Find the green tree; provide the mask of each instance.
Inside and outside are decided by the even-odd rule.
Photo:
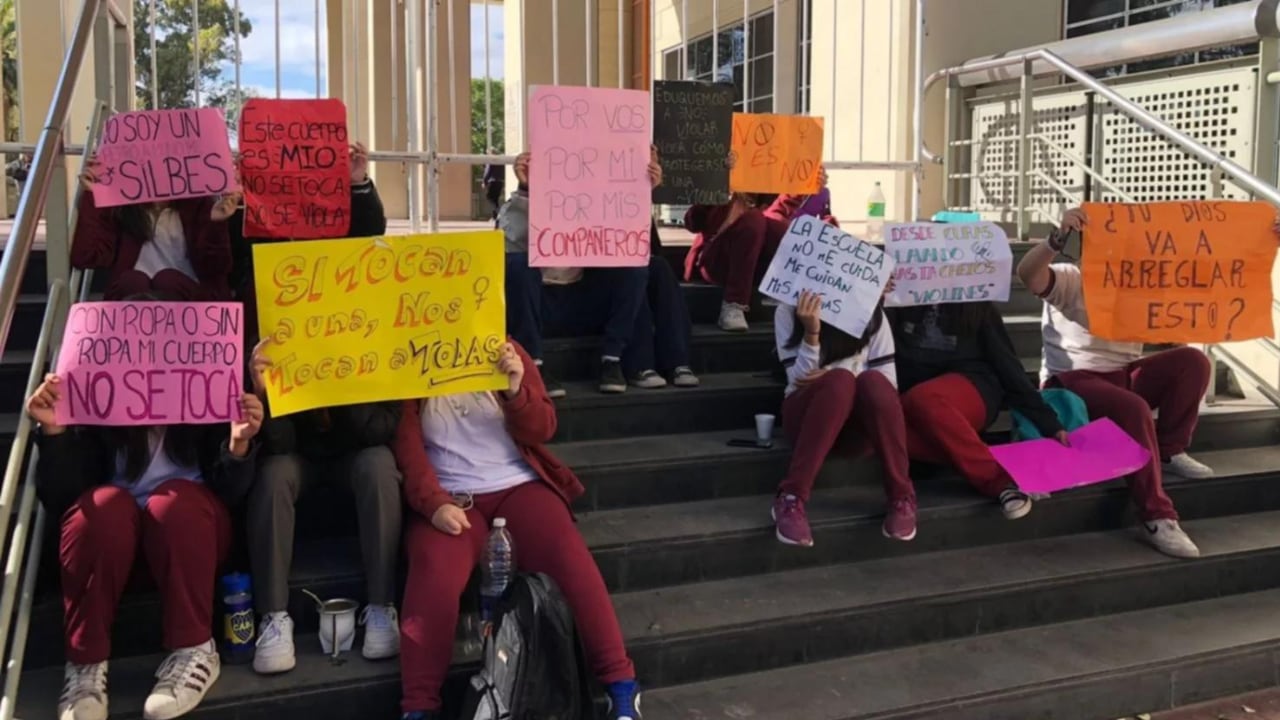
[[[488,151],[488,135],[486,129],[486,107],[485,80],[481,78],[471,78],[471,153],[482,154]],[[504,152],[505,142],[504,137],[504,86],[501,80],[490,80],[492,103],[492,127],[493,149],[500,153]]]
[[[0,0],[0,73],[3,79],[4,105],[0,110],[0,115],[4,119],[3,139],[7,141],[17,141],[19,125],[17,56],[16,8],[14,0]]]
[[[236,10],[230,0],[199,0],[199,30],[194,29],[193,4],[190,0],[155,0],[156,58],[157,78],[151,76],[151,0],[134,0],[136,97],[139,108],[151,109],[153,82],[158,90],[159,108],[193,107],[195,103],[195,77],[199,80],[201,105],[226,107],[230,113],[238,109],[244,98],[236,96],[234,85],[226,80],[222,71],[224,64],[236,62],[234,30]],[[252,24],[241,12],[239,27],[242,39],[252,32]],[[200,59],[199,68],[193,66],[193,52],[197,36],[199,40]]]

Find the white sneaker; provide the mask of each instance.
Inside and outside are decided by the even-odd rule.
[[[184,715],[197,707],[220,675],[220,659],[211,640],[202,645],[175,651],[163,662],[156,674],[158,680],[151,693],[145,700],[143,716],[147,720],[170,720]]]
[[[288,672],[296,666],[294,639],[294,624],[287,612],[275,612],[266,614],[260,624],[253,662],[253,670],[260,674],[272,674]]]
[[[400,635],[397,612],[394,605],[367,605],[361,616],[360,624],[365,626],[362,654],[365,659],[376,660],[391,658],[399,654],[400,646]]]
[[[1200,557],[1200,550],[1180,527],[1176,520],[1161,519],[1142,523],[1145,539],[1158,551],[1171,557],[1187,559]]]
[[[57,709],[58,720],[106,720],[108,716],[107,681],[108,662],[79,665],[67,662],[64,671],[64,684]]]
[[[1163,463],[1163,469],[1165,473],[1174,474],[1187,479],[1206,479],[1214,476],[1214,470],[1206,465],[1196,460],[1185,452],[1172,456],[1169,461]]]
[[[745,315],[745,307],[737,304],[724,302],[722,305],[718,321],[718,326],[723,330],[729,332],[746,332],[749,328]]]
[[[631,385],[644,389],[654,389],[666,387],[667,383],[666,379],[654,370],[651,369],[640,372],[632,377],[629,381]]]

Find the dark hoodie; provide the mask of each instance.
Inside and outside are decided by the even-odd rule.
[[[960,303],[904,308],[884,308],[893,330],[896,348],[896,365],[900,392],[905,393],[915,386],[948,373],[959,373],[971,381],[985,402],[987,411],[986,425],[990,425],[1005,406],[1023,413],[1047,438],[1064,429],[1054,411],[1047,405],[1027,374],[1015,351],[999,312],[992,303],[979,303],[965,309]],[[962,312],[969,312],[973,327],[961,328],[959,317]]]

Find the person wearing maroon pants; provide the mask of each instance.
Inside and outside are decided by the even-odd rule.
[[[1023,413],[1045,437],[1055,437],[1065,444],[1066,432],[1053,410],[1044,401],[1018,359],[998,311],[990,302],[932,305],[885,309],[895,338],[897,371],[908,432],[908,453],[913,460],[953,466],[979,493],[998,500],[1007,519],[1019,519],[1031,511],[1031,498],[1018,489],[1006,471],[999,465],[980,435],[1006,406]]]
[[[855,338],[821,320],[821,296],[804,291],[795,307],[780,304],[775,313],[775,329],[778,354],[786,369],[788,383],[782,410],[783,428],[793,446],[792,459],[771,509],[779,542],[806,547],[814,545],[806,509],[816,477],[828,455],[840,445],[858,455],[873,451],[883,465],[883,480],[889,507],[883,527],[884,536],[908,542],[916,536],[916,497],[908,472],[907,431],[896,387],[893,337],[879,305],[861,338]]]
[[[776,196],[763,211],[755,207],[754,198],[736,192],[728,203],[721,205],[695,205],[689,208],[683,221],[685,228],[696,234],[685,262],[685,281],[699,280],[720,286],[724,289],[724,297],[718,323],[720,328],[728,332],[744,332],[749,329],[745,316],[753,296],[779,247],[792,219],[810,196],[785,194]],[[823,169],[820,173],[821,188],[825,189],[827,178]],[[833,224],[835,218],[823,218]]]
[[[602,578],[581,536],[574,527],[569,503],[584,491],[578,479],[544,447],[556,431],[555,409],[532,359],[519,344],[507,343],[497,366],[508,376],[508,387],[500,392],[467,393],[405,402],[393,450],[404,478],[406,502],[412,510],[405,539],[409,568],[401,621],[402,706],[405,720],[438,720],[441,706],[440,691],[450,665],[461,594],[480,558],[492,523],[502,517],[513,539],[518,571],[546,573],[557,583],[573,613],[594,673],[608,690],[611,720],[641,720],[634,667],[625,650],[620,627]]]
[[[213,594],[217,570],[232,543],[228,507],[240,502],[253,482],[255,438],[263,417],[263,407],[254,395],[242,395],[240,409],[243,420],[230,423],[230,435],[216,426],[172,426],[117,428],[58,426],[54,409],[64,389],[60,377],[50,374],[27,402],[27,411],[40,426],[36,474],[37,494],[49,515],[62,518],[59,554],[65,621],[66,662],[64,686],[57,711],[58,720],[105,720],[108,715],[107,681],[111,629],[118,603],[135,568],[135,557],[143,557],[162,598],[163,645],[172,652],[157,671],[157,683],[143,706],[146,720],[174,719],[194,709],[220,675],[219,659],[212,637]]]
[[[1161,553],[1180,558],[1199,557],[1199,549],[1180,527],[1175,507],[1163,488],[1163,473],[1172,473],[1192,480],[1212,477],[1213,470],[1186,454],[1198,419],[1199,406],[1210,381],[1210,364],[1202,352],[1187,346],[1143,357],[1143,344],[1102,339],[1090,333],[1080,268],[1070,263],[1054,263],[1055,257],[1064,249],[1069,232],[1080,232],[1088,220],[1081,209],[1067,211],[1059,228],[1044,242],[1026,253],[1016,271],[1023,284],[1045,301],[1042,323],[1043,353],[1041,380],[1046,387],[1062,387],[1082,397],[1092,418],[1108,417],[1151,452],[1152,462],[1129,477],[1129,486],[1142,521],[1142,536]],[[1153,410],[1159,410],[1159,420],[1153,419]]]

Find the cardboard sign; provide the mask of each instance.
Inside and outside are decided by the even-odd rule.
[[[495,367],[506,338],[505,323],[503,235],[496,231],[257,244],[253,248],[260,325],[263,337],[272,338],[265,351],[274,364],[265,378],[272,414],[278,416],[320,407],[499,389],[507,386],[507,378]]]
[[[1271,272],[1277,252],[1276,208],[1265,202],[1189,201],[1140,204],[1086,203],[1081,266],[1084,296],[1091,332],[1098,337],[1120,341],[1156,343],[1215,343],[1273,336]]]
[[[807,290],[823,295],[822,320],[855,337],[861,337],[895,268],[894,260],[877,247],[807,215],[792,222],[761,283],[760,291],[767,296],[789,305],[796,306],[801,290]]]
[[[824,123],[821,117],[734,113],[733,118],[732,149],[736,157],[730,177],[730,187],[734,192],[765,193],[814,194],[820,189],[820,175],[824,138]]]
[[[93,185],[94,204],[99,208],[218,195],[237,190],[235,167],[223,112],[216,108],[120,112],[106,120],[96,156],[102,166],[98,182]]]
[[[652,190],[647,171],[650,155],[650,117],[648,92],[599,88],[542,86],[531,88],[528,112],[531,151],[530,180],[529,257],[531,267],[644,267],[649,262]]]
[[[70,311],[55,372],[62,378],[61,399],[55,408],[58,423],[66,425],[103,425],[114,426],[222,423],[240,419],[239,401],[243,393],[243,321],[241,303],[136,302],[92,302],[74,304]]]
[[[922,222],[885,224],[885,251],[895,258],[894,288],[886,297],[886,306],[909,306],[930,304],[993,301],[1005,302],[1009,299],[1013,260],[1006,234],[997,224],[988,222],[942,224]]]
[[[245,199],[245,237],[328,238],[347,236],[350,220],[350,155],[345,106],[337,99],[287,100],[252,98],[244,106],[241,113],[239,135],[242,179]]]
[[[734,90],[733,85],[686,81],[654,81],[654,143],[658,149],[663,170],[663,183],[653,190],[653,202],[681,205],[706,204],[723,204],[729,201],[729,172],[727,162],[732,140]]]
[[[1152,460],[1149,451],[1136,442],[1110,419],[1102,418],[1069,433],[1070,446],[1065,446],[1054,439],[1040,439],[990,447],[992,454],[1022,491],[1030,493],[1048,493],[1102,482],[1123,476],[1145,467]]]

